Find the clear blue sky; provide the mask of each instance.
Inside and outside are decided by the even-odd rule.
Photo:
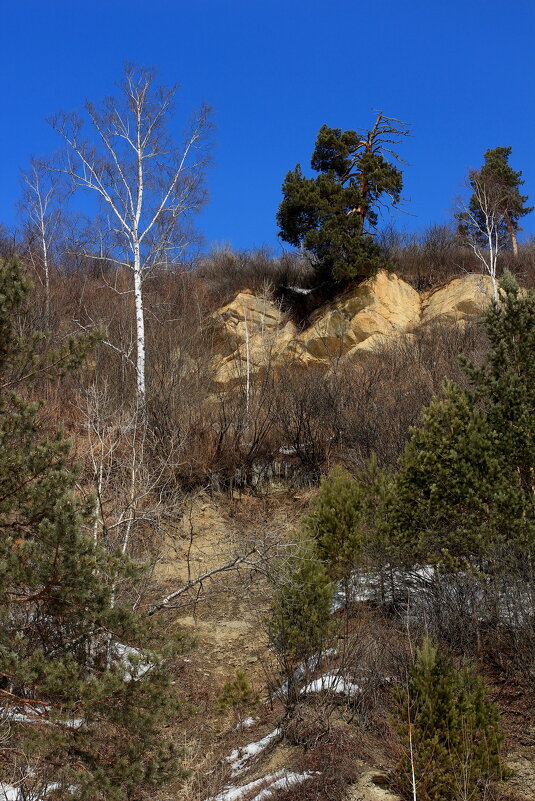
[[[454,197],[460,193],[468,168],[480,166],[485,149],[503,144],[513,146],[512,167],[524,171],[525,189],[535,203],[535,0],[329,0],[90,0],[0,0],[0,73],[2,81],[0,140],[0,223],[15,225],[20,171],[33,155],[44,157],[60,145],[44,119],[56,111],[80,108],[86,98],[96,101],[113,92],[126,60],[158,68],[162,83],[181,83],[180,108],[185,115],[203,100],[215,108],[216,146],[208,183],[212,200],[197,220],[208,244],[227,242],[238,248],[277,244],[276,214],[284,174],[298,162],[308,165],[316,134],[322,123],[346,129],[368,127],[375,108],[412,124],[414,137],[403,143],[406,208],[413,216],[396,217],[398,226],[415,229],[450,220]],[[535,212],[524,220],[525,233],[535,234]]]

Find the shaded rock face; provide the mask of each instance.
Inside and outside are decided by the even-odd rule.
[[[443,287],[421,294],[394,274],[380,272],[343,296],[321,307],[305,330],[298,330],[292,322],[286,322],[279,306],[266,297],[259,297],[247,290],[242,291],[228,304],[213,315],[211,320],[216,384],[224,386],[264,373],[270,366],[274,368],[290,363],[297,368],[328,370],[339,358],[359,360],[403,335],[407,340],[419,327],[439,323],[463,324],[467,320],[481,316],[492,299],[492,283],[488,276],[470,274],[452,281]]]

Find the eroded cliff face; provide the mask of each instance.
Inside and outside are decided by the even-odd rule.
[[[437,324],[461,324],[482,314],[492,298],[492,283],[488,276],[472,274],[451,281],[445,286],[421,294],[395,275],[381,272],[350,292],[318,309],[309,325],[301,331],[292,322],[286,322],[280,308],[267,298],[256,296],[247,290],[240,292],[232,301],[213,315],[213,342],[216,383],[223,386],[260,374],[270,367],[275,368],[290,363],[296,368],[328,370],[339,359],[358,360],[400,337],[408,339],[419,327]]]

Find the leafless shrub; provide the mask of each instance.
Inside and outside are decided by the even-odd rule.
[[[313,273],[307,260],[296,254],[285,254],[276,258],[267,248],[254,251],[234,251],[229,247],[223,247],[201,258],[197,267],[197,275],[204,283],[210,296],[218,306],[230,301],[240,290],[248,289],[259,294],[268,291],[273,298],[285,297],[291,293],[292,289],[309,288]]]
[[[489,553],[484,565],[468,564],[455,571],[430,567],[412,571],[397,570],[394,580],[394,603],[412,637],[430,636],[453,654],[464,659],[476,660],[499,671],[504,679],[520,676],[530,681],[535,680],[535,578],[532,567],[523,556],[504,547],[489,547]]]

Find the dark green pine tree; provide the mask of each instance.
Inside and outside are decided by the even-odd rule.
[[[347,580],[361,553],[363,541],[363,523],[365,498],[363,488],[346,470],[338,466],[331,471],[330,475],[322,480],[318,495],[312,501],[308,512],[303,519],[303,528],[315,544],[319,557],[323,562],[329,575],[332,580]]]
[[[22,312],[29,286],[19,264],[14,260],[0,263],[0,722],[4,739],[0,759],[1,780],[18,787],[22,798],[41,797],[48,790],[47,798],[92,801],[138,800],[172,773],[175,763],[173,752],[159,743],[158,726],[170,710],[162,661],[157,651],[125,650],[124,645],[144,648],[151,638],[145,620],[112,603],[112,588],[118,580],[135,580],[136,569],[122,558],[101,551],[84,532],[83,524],[90,521],[91,508],[81,506],[74,493],[76,476],[70,465],[68,443],[61,434],[47,435],[39,422],[39,405],[22,397],[21,379],[67,369],[80,362],[93,342],[73,339],[61,350],[42,358],[37,354],[38,336],[23,341],[17,334],[16,315]]]
[[[417,653],[416,659],[409,672],[407,686],[398,692],[396,715],[402,740],[402,754],[395,771],[395,781],[404,798],[416,797],[420,801],[475,801],[490,780],[502,778],[505,773],[500,756],[502,737],[499,730],[499,714],[496,706],[488,698],[484,684],[471,669],[458,670],[437,651],[427,637]]]
[[[307,658],[322,651],[334,631],[334,622],[332,618],[332,606],[334,586],[329,579],[323,563],[319,560],[313,543],[304,538],[289,556],[279,564],[275,574],[276,578],[268,624],[270,645],[276,655],[287,685],[287,705],[290,710],[297,700],[299,678],[294,673],[300,663],[305,663],[302,679],[308,680]]]
[[[468,393],[451,383],[446,385],[442,397],[435,398],[424,412],[422,426],[414,430],[400,461],[387,517],[387,527],[392,544],[410,562],[441,558],[445,550],[453,557],[473,559],[483,567],[487,557],[505,548],[510,557],[535,549],[533,513],[534,425],[535,297],[532,292],[520,294],[512,276],[506,276],[502,284],[501,298],[489,308],[485,321],[491,347],[486,364],[481,368],[465,365],[474,387]]]
[[[501,301],[491,305],[483,321],[491,348],[486,364],[479,369],[465,361],[465,368],[472,382],[476,396],[481,402],[497,440],[500,451],[519,475],[528,519],[534,516],[535,458],[535,291],[521,292],[515,279],[510,273],[506,272],[501,281]]]
[[[384,155],[397,159],[390,146],[408,133],[406,125],[380,113],[370,131],[364,133],[330,128],[325,125],[319,131],[311,161],[312,168],[320,174],[315,178],[306,178],[302,173],[300,165],[286,175],[283,185],[283,198],[276,216],[281,238],[293,246],[305,249],[311,255],[319,283],[330,283],[350,278],[364,278],[387,266],[387,260],[372,235],[377,223],[377,211],[386,195],[394,205],[399,201],[402,188],[402,171]]]
[[[521,542],[525,531],[524,506],[517,473],[498,446],[498,439],[486,416],[476,405],[473,397],[451,383],[445,385],[442,396],[434,398],[424,411],[421,427],[414,430],[399,463],[387,519],[387,524],[392,545],[404,562],[411,563],[439,560],[447,554],[455,559],[473,559],[482,567],[490,549],[514,541]]]
[[[502,247],[510,245],[515,255],[518,255],[517,233],[520,229],[519,222],[520,218],[531,212],[534,207],[525,206],[528,196],[520,194],[520,188],[524,182],[521,178],[522,171],[514,171],[508,162],[512,151],[512,147],[498,147],[485,151],[484,156],[484,164],[480,169],[471,173],[470,182],[473,188],[476,181],[483,187],[493,200],[492,205],[501,219],[499,235]],[[471,233],[482,240],[482,245],[487,245],[484,235],[486,228],[484,213],[481,208],[476,193],[471,196],[469,203],[469,210],[473,216],[473,220],[477,223],[476,230]],[[461,213],[460,218],[461,226],[469,224]]]

